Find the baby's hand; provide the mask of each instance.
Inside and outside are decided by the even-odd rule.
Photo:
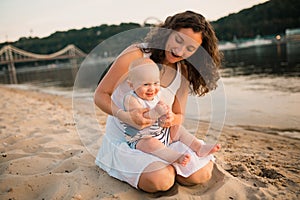
[[[172,123],[174,119],[175,114],[174,114],[170,108],[168,108],[167,113],[160,117],[158,121],[159,122],[159,126],[164,127],[168,127],[172,126]]]
[[[169,109],[168,105],[167,105],[161,101],[159,101],[155,107],[154,109],[157,113],[160,117],[161,116],[164,115],[168,113]]]

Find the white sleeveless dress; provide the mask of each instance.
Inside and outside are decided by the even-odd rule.
[[[146,167],[155,162],[161,162],[167,164],[167,162],[153,155],[142,152],[142,151],[130,148],[126,142],[124,135],[124,127],[116,117],[109,115],[106,124],[106,133],[103,137],[102,144],[99,150],[95,161],[96,165],[105,171],[111,176],[128,183],[134,187],[137,187],[140,176],[144,171]],[[188,177],[206,165],[210,160],[214,161],[214,157],[211,155],[204,157],[199,157],[188,147],[180,141],[170,144],[169,148],[182,153],[189,153],[191,156],[191,161],[184,167],[176,163],[172,164],[176,170],[176,173],[184,177]],[[180,66],[177,66],[177,73],[175,78],[171,84],[166,88],[161,88],[162,95],[164,100],[168,105],[172,105],[175,97],[176,92],[180,86],[181,80]],[[131,90],[125,80],[113,93],[112,99],[119,108],[122,108],[124,94]]]

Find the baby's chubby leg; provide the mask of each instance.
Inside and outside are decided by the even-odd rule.
[[[147,138],[142,138],[141,141],[140,139],[136,145],[136,149],[140,150],[146,153],[149,153],[158,157],[170,163],[174,163],[175,162],[181,164],[182,166],[186,166],[190,160],[191,158],[192,157],[188,154],[182,154],[171,149],[167,147],[161,142],[158,139],[151,137]]]
[[[197,152],[196,150],[196,154],[200,157],[204,157],[208,155],[216,152],[220,150],[221,149],[221,145],[219,144],[202,144],[200,143],[201,146],[200,149],[199,148]]]
[[[219,150],[220,150],[221,146],[220,144],[202,144],[197,138],[187,131],[184,127],[180,126],[174,126],[172,127],[171,128],[171,139],[173,142],[176,141],[180,141],[191,148],[199,157],[203,157],[216,152]]]

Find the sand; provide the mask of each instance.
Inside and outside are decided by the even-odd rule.
[[[136,199],[300,199],[300,140],[260,132],[248,127],[225,126],[219,140],[222,145],[222,150],[215,154],[216,162],[212,179],[207,184],[187,187],[176,184],[169,192],[151,194],[136,190],[127,184],[109,176],[94,164],[94,158],[83,145],[76,130],[76,125],[73,118],[72,105],[72,98],[64,96],[43,93],[42,91],[23,90],[7,87],[3,85],[0,88],[0,104],[1,108],[0,123],[0,199],[123,199],[127,200]],[[102,124],[105,124],[105,116],[102,112]]]

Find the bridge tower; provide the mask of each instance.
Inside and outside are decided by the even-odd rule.
[[[14,63],[14,59],[11,46],[9,45],[7,46],[6,46],[4,50],[5,52],[5,57],[8,62],[7,61],[8,68],[9,78],[10,84],[16,84],[18,83],[17,78],[16,71]]]

